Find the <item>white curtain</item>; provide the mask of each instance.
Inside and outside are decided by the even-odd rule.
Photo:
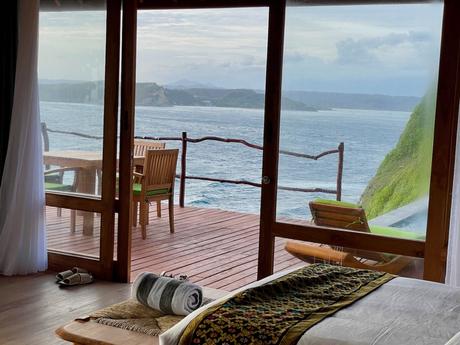
[[[456,152],[455,169],[452,194],[452,200],[451,215],[449,237],[447,264],[446,273],[446,283],[451,286],[460,287],[460,122],[459,124],[457,134],[457,143]]]
[[[18,45],[13,108],[11,122],[9,141],[3,177],[0,189],[0,273],[5,275],[26,274],[45,270],[47,266],[46,237],[44,222],[44,191],[43,164],[38,95],[37,57],[38,53],[38,36],[39,0],[19,0],[18,17]]]

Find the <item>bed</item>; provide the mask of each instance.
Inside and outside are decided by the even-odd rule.
[[[456,335],[460,330],[460,289],[452,288],[442,284],[400,277],[392,279],[350,305],[340,310],[311,327],[302,335],[296,344],[303,345],[391,345],[416,345],[460,345],[460,335]],[[169,330],[160,336],[160,345],[176,345],[189,323],[205,310],[212,307],[228,297],[227,296],[195,311]],[[290,272],[285,271],[249,285],[232,293],[234,295],[246,289],[263,285]]]
[[[460,345],[460,289],[452,288],[442,284],[400,277],[392,277],[359,299],[326,317],[306,330],[295,343],[301,345],[431,345]],[[80,344],[145,344],[178,345],[186,330],[203,314],[244,291],[257,287],[261,287],[295,272],[291,270],[278,273],[221,297],[190,314],[158,338],[97,324],[72,323],[61,328],[58,332],[64,339]],[[216,344],[217,342],[194,342],[194,344]],[[257,344],[267,344],[272,343],[267,341]]]

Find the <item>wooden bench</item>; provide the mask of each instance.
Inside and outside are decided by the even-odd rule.
[[[126,330],[101,324],[91,321],[85,321],[75,320],[57,329],[56,334],[61,338],[76,345],[159,345],[159,340],[158,336],[152,336],[141,333]],[[229,293],[226,291],[209,288],[203,288],[204,295],[209,298],[214,299],[218,299]]]

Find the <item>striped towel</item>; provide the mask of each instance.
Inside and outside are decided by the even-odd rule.
[[[137,276],[132,288],[132,297],[137,300],[142,304],[153,309],[160,311],[166,314],[187,315],[200,307],[203,301],[203,296],[201,287],[184,280],[180,280],[168,277],[159,276],[152,273],[144,272]]]

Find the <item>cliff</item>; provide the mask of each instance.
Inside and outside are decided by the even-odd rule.
[[[388,153],[379,167],[376,174],[369,183],[361,197],[361,203],[365,209],[368,217],[370,219],[407,204],[423,196],[428,192],[430,179],[433,138],[435,105],[435,94],[433,89],[427,94],[415,108],[395,148]]]

